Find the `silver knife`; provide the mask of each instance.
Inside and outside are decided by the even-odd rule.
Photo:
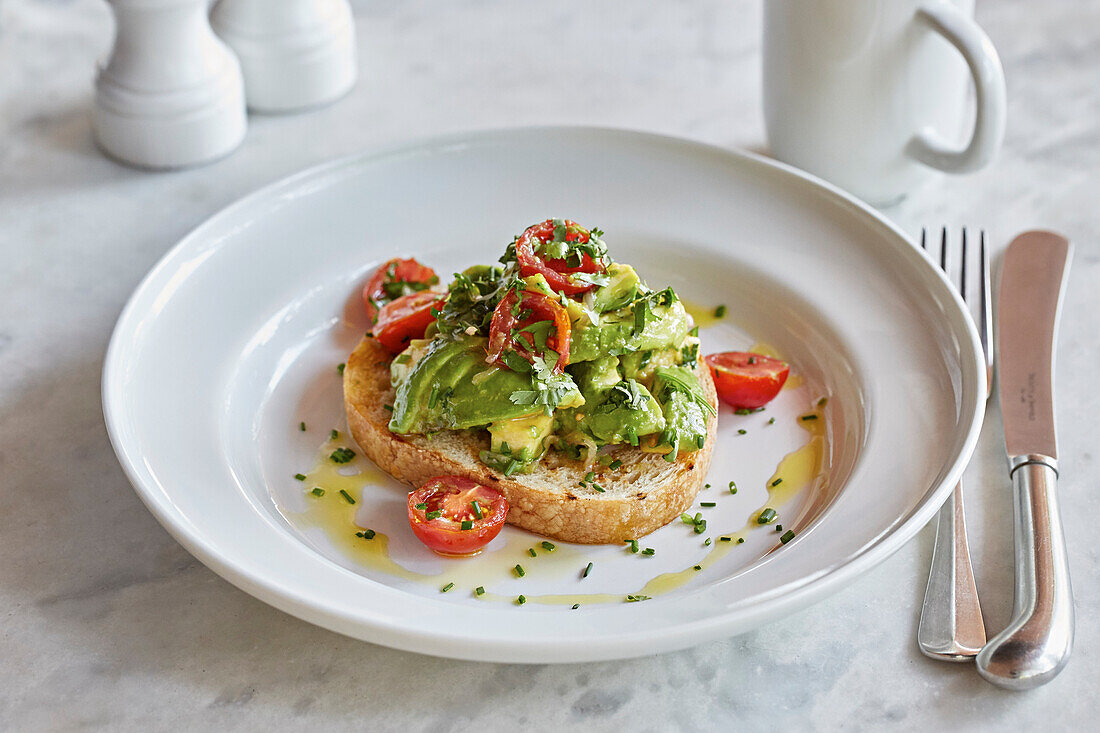
[[[976,658],[977,669],[985,679],[1006,689],[1023,690],[1042,685],[1058,674],[1069,659],[1074,635],[1074,614],[1066,548],[1056,494],[1058,459],[1054,410],[1053,373],[1057,328],[1072,247],[1066,238],[1044,230],[1023,233],[1009,245],[1004,256],[998,300],[997,365],[1009,471],[1014,487],[1015,562],[1015,591],[1012,620],[1002,632],[989,641]]]

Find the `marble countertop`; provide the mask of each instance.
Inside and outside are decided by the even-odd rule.
[[[0,550],[0,730],[369,728],[374,730],[547,729],[582,725],[588,730],[702,730],[724,728],[876,729],[1086,727],[1095,725],[1100,633],[1089,610],[1100,604],[1100,558],[1092,539],[1100,502],[1095,427],[1100,406],[1094,378],[1100,349],[1100,177],[1100,92],[1094,72],[1100,65],[1100,1],[1031,3],[1024,0],[979,3],[978,17],[1001,52],[1010,91],[1006,147],[994,165],[979,174],[949,179],[886,212],[911,233],[926,225],[985,227],[997,249],[1023,228],[1046,227],[1065,232],[1078,246],[1065,306],[1057,371],[1063,474],[1060,486],[1079,617],[1075,655],[1062,675],[1046,687],[1020,695],[993,689],[969,667],[931,662],[919,655],[914,638],[933,536],[931,527],[859,581],[811,608],[738,637],[673,654],[600,664],[531,666],[446,661],[365,644],[306,624],[249,597],[195,561],[157,524],[132,491],[109,446],[100,411],[99,373],[110,330],[127,296],[152,264],[188,230],[242,194],[301,168],[366,148],[441,132],[537,123],[598,124],[666,132],[722,145],[765,149],[759,82],[761,3],[744,0],[519,3],[474,1],[355,3],[363,76],[349,98],[306,115],[251,117],[248,138],[235,154],[211,166],[172,173],[143,173],[107,161],[92,145],[89,120],[93,67],[111,43],[111,20],[102,0],[9,0],[0,7]],[[1002,455],[999,411],[993,400],[977,455],[966,475],[974,557],[989,628],[1003,627],[1011,605],[1011,511]]]

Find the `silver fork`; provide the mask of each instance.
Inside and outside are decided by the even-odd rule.
[[[923,654],[939,660],[960,662],[971,661],[986,643],[987,638],[972,567],[965,526],[961,481],[956,486],[951,497],[939,511],[932,561],[918,629],[918,642]],[[984,232],[980,232],[979,255],[981,271],[979,279],[979,334],[986,362],[987,401],[990,395],[993,365],[990,280],[990,272]],[[968,251],[967,230],[962,228],[961,260],[958,288],[963,299],[968,302],[967,279]],[[941,233],[939,264],[944,273],[948,271],[948,236],[945,226]],[[922,229],[921,247],[928,250],[927,231]]]

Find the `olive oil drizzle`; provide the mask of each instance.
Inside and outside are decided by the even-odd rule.
[[[537,536],[512,535],[502,548],[487,552],[474,563],[467,558],[444,558],[445,567],[436,573],[414,572],[392,559],[389,549],[390,537],[375,529],[370,537],[363,536],[367,529],[356,519],[362,503],[362,490],[366,485],[389,482],[389,478],[367,460],[358,455],[348,463],[338,464],[331,460],[332,451],[348,447],[339,437],[330,439],[320,446],[315,464],[302,481],[307,509],[301,512],[284,511],[299,527],[320,529],[330,542],[357,565],[398,578],[419,583],[432,582],[454,584],[446,591],[458,595],[466,593],[478,600],[517,604],[517,597],[488,591],[476,595],[474,588],[510,576],[519,557],[528,573],[539,579],[568,577],[584,568],[587,558],[582,550],[559,543],[551,553],[540,549]],[[767,482],[768,501],[752,513],[743,527],[734,533],[707,533],[714,539],[707,554],[690,567],[657,575],[632,594],[591,593],[527,594],[524,602],[545,605],[565,606],[621,603],[630,598],[648,599],[680,588],[741,545],[751,530],[772,530],[772,524],[761,524],[756,520],[765,508],[779,509],[817,480],[825,480],[822,471],[826,432],[822,401],[815,408],[794,419],[811,435],[807,443],[783,457]],[[771,355],[776,351],[764,343],[752,346],[753,352]],[[357,502],[351,505],[342,495],[344,491]],[[535,548],[538,557],[530,558],[529,548]],[[316,487],[324,490],[320,497],[312,493]],[[781,545],[776,534],[776,549]]]

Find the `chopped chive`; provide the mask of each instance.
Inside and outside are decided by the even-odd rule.
[[[728,536],[723,536],[718,539],[723,542],[728,542],[732,541],[733,538]]]
[[[392,413],[394,409],[392,405],[388,404],[383,404],[383,408]]]
[[[775,527],[775,531],[778,532],[782,532],[783,528],[783,524],[777,524]]]
[[[735,414],[743,416],[753,414],[759,412],[764,411],[765,407],[759,407],[757,408],[739,408],[735,409]]]
[[[301,473],[296,473],[298,474],[295,474],[294,478],[299,481],[304,481],[307,477],[306,475]]]
[[[519,461],[511,459],[505,468],[504,473],[505,476],[511,476],[519,469],[521,465]]]
[[[777,516],[777,512],[771,508],[765,508],[760,514],[757,519],[757,524],[767,524],[774,520]]]
[[[635,539],[629,541],[631,552],[635,554],[639,552],[639,548],[638,541]]]
[[[694,520],[693,520],[695,524],[699,524],[703,519],[702,514],[697,512],[694,516]]]
[[[702,570],[702,566],[700,565],[694,565],[693,568],[694,570],[698,571]]]
[[[704,486],[704,489],[709,489],[711,488],[711,484],[710,483],[706,483]]]
[[[595,473],[590,471],[591,472],[586,473],[584,480],[587,482],[591,482],[593,481],[595,477]]]
[[[339,492],[349,504],[355,504],[356,500],[344,489],[340,489]]]
[[[414,506],[415,509],[419,510],[423,510],[427,509],[427,505],[424,501],[415,505]]]
[[[618,459],[614,459],[607,467],[612,470],[616,470],[622,466],[622,461]]]
[[[439,395],[439,387],[438,383],[432,385],[432,389],[429,396],[427,405],[429,409],[433,409],[437,402]]]
[[[534,548],[529,548],[528,550],[528,554],[532,557],[537,557],[537,554]]]
[[[479,596],[484,595],[485,591],[484,587],[480,586],[478,586],[474,591],[475,595]]]
[[[650,556],[655,555],[655,550],[652,548],[645,548],[642,552],[641,554]]]
[[[685,513],[680,515],[681,521],[686,524],[694,524],[695,521],[691,515]]]
[[[472,509],[474,514],[476,518],[481,519],[483,518],[483,512],[477,500],[476,499],[471,502]]]
[[[730,489],[735,489],[736,487],[735,481],[731,480],[728,485]]]
[[[738,435],[743,435],[747,434],[747,430],[745,429],[738,429]]]
[[[818,400],[817,405],[818,407],[822,407],[826,405],[827,403],[827,397],[823,397]]]
[[[371,529],[367,529],[356,533],[356,536],[364,539],[371,540],[376,536],[376,532]]]
[[[728,308],[724,305],[720,305],[715,308],[714,314],[716,318],[723,318],[726,314]]]
[[[339,437],[339,433],[336,429],[332,429],[330,433],[330,440],[335,440]]]
[[[355,458],[355,452],[345,447],[341,447],[336,449],[330,456],[330,458],[333,462],[341,464],[350,462],[351,460]]]
[[[527,600],[525,596],[521,594],[517,597],[516,602],[517,605],[521,605],[525,604]]]
[[[768,420],[767,425],[772,425],[775,423],[775,419],[776,418],[772,417]]]
[[[637,602],[651,599],[649,596],[641,595],[626,595],[626,602]]]
[[[700,505],[701,507],[708,508],[715,507],[717,503],[713,502],[701,502]]]
[[[346,363],[341,363],[337,365],[337,369],[338,373],[342,376],[344,373],[346,367]]]
[[[580,605],[578,604],[573,604],[571,607],[572,610],[575,610],[579,609]]]
[[[791,530],[787,530],[782,536],[781,534],[780,540],[782,544],[786,544],[795,537],[795,533]]]
[[[707,524],[705,520],[700,520],[695,526],[693,531],[697,534],[701,534],[705,532],[707,527]]]
[[[449,582],[441,588],[441,593],[445,593],[449,591],[454,588],[454,584],[453,582]]]
[[[754,356],[750,356],[747,361],[747,363],[751,365],[756,363],[756,359]]]
[[[557,548],[554,544],[548,541],[541,541],[541,545],[544,550],[548,552],[552,552]]]
[[[465,531],[466,530],[471,530],[473,526],[473,520],[463,520],[460,525],[460,529]]]
[[[710,546],[712,542],[711,538],[708,537],[704,542],[704,546]]]
[[[782,483],[783,479],[780,477],[781,478],[777,478],[769,485],[772,487],[778,486],[781,482]]]
[[[521,564],[515,564],[514,571],[517,577],[525,577],[525,571]]]
[[[729,489],[729,493],[732,494],[737,494],[738,490],[736,486],[735,485],[731,485]]]
[[[809,421],[818,419],[818,416],[815,414],[802,415],[800,419],[803,421]]]
[[[304,421],[300,422],[299,428],[301,432],[305,432],[306,430],[306,425]]]
[[[581,577],[584,578],[588,577],[593,567],[593,563],[589,562],[583,571]]]
[[[310,493],[315,496],[318,497],[324,496],[325,492],[324,488],[318,487],[314,487]]]
[[[426,520],[433,520],[438,518],[442,516],[442,510],[435,510],[426,514]]]
[[[743,544],[745,541],[743,537],[739,537],[737,540],[738,545],[739,544]]]

